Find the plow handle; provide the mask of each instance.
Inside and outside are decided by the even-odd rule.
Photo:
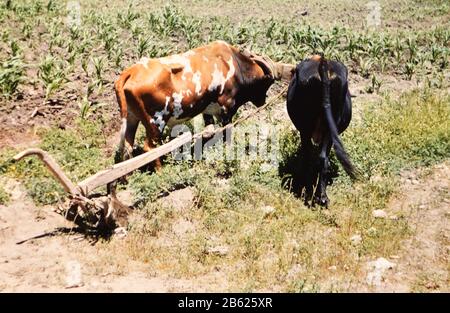
[[[29,156],[36,155],[40,158],[49,169],[54,176],[62,185],[65,191],[73,195],[79,195],[80,193],[76,187],[72,182],[66,175],[61,168],[57,163],[48,153],[41,149],[37,148],[31,148],[26,150],[25,150],[18,154],[14,156],[13,160],[18,161],[25,157]]]

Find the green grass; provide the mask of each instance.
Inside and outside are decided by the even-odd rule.
[[[10,194],[6,191],[2,185],[0,185],[0,205],[7,205],[10,199]]]
[[[448,93],[432,89],[418,89],[412,92],[402,95],[398,100],[388,99],[365,107],[362,113],[362,121],[358,124],[353,124],[344,136],[349,154],[367,179],[376,174],[397,174],[402,169],[421,166],[429,166],[450,156],[450,125],[448,121],[450,117],[450,97]]]
[[[107,158],[102,151],[105,144],[105,139],[102,134],[102,123],[84,120],[79,120],[73,129],[62,130],[58,128],[42,129],[39,135],[42,137],[42,143],[38,146],[51,154],[61,166],[71,180],[75,183],[82,180],[104,168],[112,162],[112,158]],[[38,158],[28,158],[16,163],[12,161],[12,156],[20,151],[12,149],[1,150],[0,157],[0,174],[5,175],[19,179],[23,181],[29,194],[37,204],[51,204],[57,202],[64,196],[64,192],[60,184],[56,181],[48,170]]]

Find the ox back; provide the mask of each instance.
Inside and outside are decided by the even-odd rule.
[[[351,118],[351,97],[348,89],[347,68],[340,62],[326,60],[320,56],[315,56],[310,59],[305,60],[298,64],[288,90],[287,101],[287,111],[294,125],[300,132],[301,140],[299,172],[300,177],[295,178],[294,187],[301,197],[304,190],[304,199],[306,204],[317,204],[327,206],[329,202],[326,192],[326,187],[330,181],[330,167],[329,156],[332,145],[334,147],[337,158],[349,176],[355,179],[356,173],[343,146],[338,134],[342,133],[349,125]],[[319,149],[313,148],[315,144]]]

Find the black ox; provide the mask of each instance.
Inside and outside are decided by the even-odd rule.
[[[326,192],[326,188],[330,181],[330,167],[329,154],[333,145],[336,156],[347,174],[352,178],[356,178],[356,172],[343,146],[339,136],[349,125],[351,118],[351,99],[348,87],[348,70],[342,63],[334,61],[328,61],[323,57],[317,55],[298,64],[289,86],[287,97],[287,111],[294,125],[300,132],[301,139],[299,176],[294,187],[301,197],[304,189],[304,204],[318,204],[322,206],[328,206],[329,201]],[[318,153],[314,146],[318,145]]]

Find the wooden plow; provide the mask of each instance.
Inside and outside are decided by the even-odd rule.
[[[29,156],[38,156],[51,172],[68,194],[69,205],[65,212],[65,218],[73,222],[83,229],[101,231],[111,231],[118,227],[125,227],[127,224],[127,217],[133,209],[123,204],[116,198],[115,194],[109,194],[105,196],[98,196],[93,193],[97,188],[107,185],[153,161],[158,158],[171,152],[188,143],[194,144],[199,140],[208,139],[213,138],[216,134],[223,133],[237,124],[260,112],[268,106],[272,104],[287,91],[287,85],[279,93],[268,100],[265,105],[225,126],[212,130],[207,127],[202,132],[192,135],[190,132],[184,133],[167,143],[135,157],[119,163],[107,169],[101,171],[76,184],[71,181],[51,155],[42,149],[32,148],[26,150],[14,156],[14,160],[17,161]]]
[[[136,170],[162,156],[171,152],[184,145],[201,138],[212,136],[224,129],[221,128],[211,133],[206,130],[194,136],[189,132],[181,135],[167,143],[140,155],[125,161],[118,163],[111,167],[95,174],[76,184],[71,181],[51,155],[47,152],[38,148],[34,148],[28,149],[14,156],[14,161],[18,161],[29,156],[37,156],[46,166],[68,194],[69,204],[64,217],[84,229],[95,229],[103,231],[111,230],[117,227],[124,227],[127,223],[127,216],[133,209],[121,203],[114,194],[109,194],[105,196],[98,196],[93,193],[99,187],[104,186]]]

